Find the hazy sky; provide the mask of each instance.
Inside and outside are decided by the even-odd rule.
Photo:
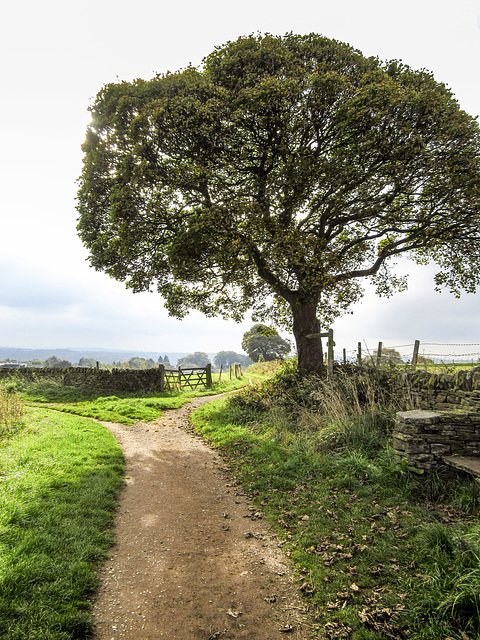
[[[208,319],[195,312],[182,322],[168,317],[157,294],[133,294],[104,274],[94,272],[86,261],[87,253],[76,235],[75,182],[81,171],[81,147],[89,119],[87,107],[103,84],[181,69],[191,62],[196,65],[218,45],[255,32],[278,34],[314,32],[343,41],[381,59],[401,59],[414,68],[426,68],[451,88],[463,108],[472,115],[480,114],[480,0],[406,0],[397,3],[386,0],[295,0],[245,0],[231,5],[219,0],[168,2],[145,0],[85,0],[81,2],[18,0],[3,7],[0,46],[2,93],[0,104],[1,149],[0,192],[0,345],[24,347],[100,347],[163,351],[241,351],[241,337],[252,322],[242,324]],[[355,350],[358,340],[374,347],[380,339],[388,346],[408,344],[419,338],[424,343],[480,343],[480,294],[455,299],[446,293],[433,294],[432,272],[404,266],[412,274],[409,291],[386,301],[370,294],[334,327],[337,349]],[[443,352],[480,352],[479,346],[443,348]],[[441,347],[424,346],[425,353],[436,353]]]

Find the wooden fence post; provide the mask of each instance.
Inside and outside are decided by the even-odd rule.
[[[346,365],[347,361],[346,353],[346,349],[344,347],[343,350],[343,364]]]
[[[212,372],[211,368],[212,368],[210,363],[208,363],[205,368],[206,370],[206,384],[207,388],[210,388],[212,385]]]
[[[160,391],[163,392],[165,388],[165,368],[163,364],[159,364],[160,374]]]
[[[376,364],[377,368],[380,366],[381,362],[382,351],[383,347],[383,343],[381,342],[379,342],[377,352]]]
[[[328,329],[328,341],[327,345],[328,359],[327,363],[328,367],[328,374],[329,376],[333,375],[334,352],[333,329]]]
[[[357,362],[360,367],[362,364],[362,349],[361,342],[358,342],[357,347]]]
[[[221,381],[221,377],[223,368],[223,364],[221,364],[220,368],[219,377],[219,381]]]
[[[412,359],[412,369],[415,369],[417,365],[419,352],[420,342],[419,340],[415,340],[414,345],[414,349]]]
[[[181,377],[182,375],[181,368],[182,367],[178,366],[178,383],[180,390],[181,388],[181,381],[182,383]]]

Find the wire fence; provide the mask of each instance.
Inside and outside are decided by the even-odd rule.
[[[480,361],[480,343],[450,343],[428,342],[420,342],[418,352],[418,361],[432,361],[435,363],[475,363]],[[363,357],[368,358],[373,358],[377,355],[379,344],[368,344],[365,340],[358,344],[356,349],[345,350],[341,353],[335,351],[335,360],[358,361],[359,348]],[[404,362],[410,362],[414,359],[415,342],[407,344],[392,345],[381,343],[381,352],[387,357],[396,351]]]

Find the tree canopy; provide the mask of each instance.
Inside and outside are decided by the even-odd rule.
[[[248,367],[253,361],[246,355],[237,353],[233,351],[220,351],[215,355],[214,359],[214,363],[217,368],[221,366],[229,367],[230,366],[237,363],[243,365],[241,366]]]
[[[393,348],[389,348],[383,347],[380,354],[380,364],[400,364],[403,362],[401,354],[397,350]],[[371,359],[372,363],[376,363],[378,359],[378,350],[376,350],[371,354]]]
[[[319,333],[363,295],[362,280],[372,279],[379,294],[388,295],[406,285],[391,267],[396,257],[404,253],[421,264],[433,259],[439,267],[435,283],[456,293],[474,291],[479,282],[480,139],[478,123],[461,109],[449,89],[426,71],[415,71],[399,61],[382,62],[340,42],[312,34],[244,37],[216,49],[200,65],[150,79],[104,85],[91,107],[92,119],[83,148],[86,157],[78,191],[79,234],[90,252],[91,265],[139,291],[158,289],[170,314],[182,318],[191,309],[240,320],[249,309],[254,320],[272,319],[277,325],[293,328],[301,369],[320,368],[323,360]]]
[[[265,361],[272,361],[286,356],[290,351],[291,347],[288,341],[281,338],[276,330],[271,327],[259,323],[254,325],[251,329],[244,334],[242,342],[242,347],[248,354],[252,361],[257,362],[260,360]]]
[[[82,367],[95,368],[97,364],[97,362],[95,358],[85,357],[81,357],[78,363],[79,367]]]
[[[55,355],[53,355],[44,360],[43,365],[45,367],[63,368],[72,366],[71,362],[65,359],[62,359]]]
[[[179,359],[177,363],[177,367],[182,367],[187,368],[192,367],[204,367],[211,362],[210,361],[208,354],[204,352],[196,352]]]
[[[130,369],[143,369],[154,368],[155,364],[154,360],[150,358],[146,359],[142,357],[132,356],[128,361],[128,365]]]

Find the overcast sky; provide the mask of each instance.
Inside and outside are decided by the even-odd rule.
[[[22,0],[8,3],[2,10],[0,53],[2,75],[0,185],[0,346],[32,347],[97,347],[161,351],[241,351],[242,334],[252,325],[248,320],[243,324],[207,319],[195,312],[182,322],[168,317],[157,294],[133,294],[104,274],[93,271],[86,262],[87,254],[76,234],[75,182],[81,172],[82,156],[81,147],[89,119],[87,106],[103,84],[177,70],[191,63],[196,65],[219,44],[256,32],[276,34],[314,32],[349,43],[366,54],[385,59],[400,59],[416,69],[425,68],[450,87],[463,108],[472,115],[480,114],[480,0],[404,0],[398,3],[385,0],[248,0],[233,4],[218,0],[171,2],[144,0],[84,0],[80,2]],[[458,301],[448,294],[433,294],[432,271],[405,267],[411,274],[409,291],[383,301],[371,293],[334,327],[337,349],[355,350],[359,341],[373,348],[380,339],[387,346],[410,344],[417,338],[424,343],[469,344],[473,346],[443,348],[443,352],[480,353],[480,294],[464,296]],[[436,353],[441,347],[421,346],[426,353]]]

